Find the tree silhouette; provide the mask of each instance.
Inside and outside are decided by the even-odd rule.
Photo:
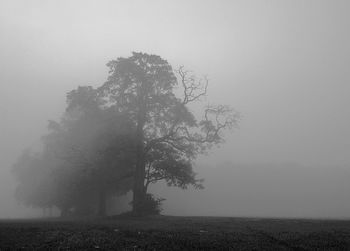
[[[136,162],[134,174],[133,199],[133,213],[140,216],[143,211],[143,206],[147,192],[148,184],[164,179],[168,184],[186,188],[189,184],[201,189],[201,180],[196,179],[192,167],[193,161],[197,155],[204,152],[213,145],[223,142],[221,132],[225,129],[230,129],[237,123],[238,115],[234,110],[227,106],[206,106],[203,117],[198,121],[189,109],[190,104],[199,100],[207,94],[208,79],[198,80],[182,67],[175,72],[167,61],[156,55],[134,52],[130,58],[119,58],[107,64],[110,69],[108,80],[99,90],[100,94],[109,106],[128,116],[135,123],[136,157]],[[175,90],[180,85],[183,90],[182,96],[176,95]]]

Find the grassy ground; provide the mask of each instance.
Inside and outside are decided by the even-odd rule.
[[[123,217],[119,216],[101,219],[60,220],[56,219],[40,220],[6,220],[0,221],[0,250],[78,250],[207,250],[350,250],[350,221],[310,220],[265,219],[210,217],[180,217],[162,216],[142,218]]]

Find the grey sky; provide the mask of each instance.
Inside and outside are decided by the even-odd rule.
[[[35,146],[43,133],[48,119],[57,119],[64,110],[66,92],[80,85],[100,85],[107,77],[106,62],[120,56],[129,56],[132,50],[158,54],[175,66],[184,65],[199,75],[208,75],[210,81],[209,100],[214,103],[230,104],[244,115],[239,129],[227,137],[227,144],[201,160],[213,165],[202,170],[209,184],[216,184],[199,193],[204,195],[203,201],[214,191],[222,191],[226,195],[235,194],[237,185],[220,186],[220,179],[229,173],[236,178],[260,175],[261,179],[256,179],[251,187],[260,188],[272,172],[271,168],[265,173],[258,169],[268,168],[266,163],[273,163],[274,167],[289,163],[299,163],[297,170],[300,174],[292,176],[296,181],[304,173],[317,173],[318,166],[333,175],[329,182],[345,181],[339,170],[350,168],[350,103],[349,68],[350,64],[349,1],[343,1],[203,1],[7,1],[1,0],[0,6],[0,217],[8,217],[14,212],[13,203],[10,199],[14,184],[9,170],[12,163],[24,148]],[[320,195],[320,199],[315,202],[314,208],[299,201],[300,214],[272,203],[266,204],[253,197],[239,210],[234,211],[235,203],[224,203],[223,213],[215,207],[202,213],[218,212],[222,214],[258,214],[265,210],[252,210],[260,205],[278,215],[291,216],[312,216],[312,209],[320,208],[318,216],[350,216],[350,202],[343,205],[341,211],[327,207],[328,201]],[[219,163],[253,163],[252,167],[240,172],[223,170]],[[168,200],[168,205],[176,204],[175,198],[182,194],[195,197],[195,192],[185,193],[181,191],[169,190],[177,195]],[[339,201],[346,200],[345,186],[335,187],[333,191],[339,191]],[[306,180],[304,189],[314,189],[313,184],[319,182],[310,175],[310,181]],[[276,200],[286,195],[282,193],[271,198]],[[244,196],[245,192],[237,192],[236,196]],[[193,215],[198,208],[186,212]],[[327,178],[323,177],[323,183],[327,183]],[[186,210],[178,208],[179,212]]]

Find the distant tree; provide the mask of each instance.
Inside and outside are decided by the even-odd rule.
[[[207,79],[198,80],[182,67],[175,72],[167,61],[156,55],[151,55],[143,53],[133,53],[132,57],[115,59],[107,64],[110,69],[109,77],[105,84],[99,88],[100,96],[107,101],[108,106],[123,114],[127,114],[128,118],[135,124],[135,130],[136,150],[135,154],[136,162],[134,173],[133,200],[133,213],[137,215],[143,214],[143,208],[145,203],[148,185],[163,179],[167,184],[186,188],[189,184],[197,188],[202,188],[201,180],[197,179],[192,167],[193,161],[199,153],[203,153],[212,146],[224,142],[221,133],[224,129],[231,129],[237,122],[238,114],[229,107],[221,105],[217,106],[207,106],[201,119],[197,120],[194,115],[189,109],[190,104],[199,100],[206,95],[208,83]],[[179,86],[183,88],[182,96],[176,94],[175,88]]]
[[[50,170],[50,163],[46,162],[46,158],[45,160],[40,153],[34,153],[26,149],[21,155],[16,162],[13,167],[13,171],[16,176],[17,180],[19,184],[16,190],[15,197],[20,201],[26,205],[39,208],[49,208],[53,206],[54,202],[52,198],[52,182],[51,178],[49,174]]]
[[[98,200],[98,212],[101,216],[106,214],[106,200],[109,195],[125,193],[131,189],[132,179],[132,172],[130,168],[133,164],[134,160],[133,155],[134,142],[131,134],[133,126],[126,117],[110,108],[103,109],[101,105],[102,101],[98,98],[96,91],[91,87],[80,87],[68,93],[67,98],[67,109],[64,117],[60,125],[55,126],[57,134],[53,134],[56,140],[52,147],[57,157],[64,160],[77,171],[76,176],[73,180],[80,190],[86,194],[97,194]],[[84,203],[81,204],[80,212],[84,210]],[[65,182],[65,178],[61,181]]]
[[[126,193],[132,186],[132,170],[129,166],[133,166],[134,142],[132,138],[133,125],[129,123],[127,118],[109,108],[102,109],[99,103],[100,101],[92,87],[80,87],[67,94],[67,108],[60,122],[49,121],[48,128],[49,132],[43,138],[43,152],[34,155],[27,151],[22,155],[14,166],[14,172],[19,182],[17,189],[16,196],[19,200],[28,205],[41,208],[56,206],[61,210],[62,217],[68,215],[71,209],[77,214],[90,214],[96,205],[100,215],[106,215],[106,200],[108,196]]]

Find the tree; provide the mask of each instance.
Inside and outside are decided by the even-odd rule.
[[[130,168],[133,164],[134,145],[132,137],[133,126],[126,117],[116,112],[112,108],[102,109],[101,104],[103,103],[96,94],[96,90],[91,87],[80,87],[67,94],[67,108],[60,122],[49,121],[48,127],[49,133],[42,137],[43,151],[35,155],[26,151],[18,160],[14,167],[14,172],[19,182],[16,194],[18,199],[28,205],[39,207],[46,207],[57,206],[61,211],[62,216],[66,216],[71,209],[77,214],[90,214],[97,204],[98,214],[102,216],[106,214],[106,199],[111,195],[125,193],[131,189],[132,181],[132,172]]]
[[[53,206],[54,202],[52,198],[52,180],[49,175],[52,165],[39,153],[34,153],[29,150],[25,150],[21,155],[16,162],[13,167],[13,171],[16,177],[19,182],[15,195],[18,200],[29,206],[43,208],[49,208]]]
[[[133,164],[134,158],[130,155],[134,154],[134,141],[131,134],[133,127],[128,118],[119,113],[112,108],[103,108],[103,102],[98,96],[96,90],[88,86],[84,86],[72,91],[67,94],[67,107],[65,115],[61,123],[57,128],[65,128],[62,134],[58,137],[56,142],[62,142],[59,144],[54,144],[56,148],[56,155],[65,160],[77,170],[77,174],[74,181],[79,184],[80,189],[84,189],[86,194],[97,194],[98,200],[98,213],[102,216],[106,214],[106,200],[109,195],[125,193],[131,189],[131,185],[132,174],[130,168]],[[86,208],[83,203],[80,208],[82,209]]]
[[[237,123],[238,115],[234,110],[227,106],[206,106],[203,117],[198,121],[189,109],[190,104],[199,100],[207,94],[208,79],[198,80],[182,67],[175,72],[167,61],[156,55],[134,52],[130,58],[119,58],[106,64],[110,69],[108,80],[99,89],[100,96],[106,101],[108,106],[128,116],[136,126],[134,132],[136,144],[133,195],[133,213],[137,215],[142,214],[143,206],[147,192],[148,184],[164,179],[168,184],[185,188],[190,184],[200,189],[202,180],[196,179],[192,167],[193,162],[197,155],[206,151],[212,146],[224,142],[221,133],[224,129],[230,129]],[[177,86],[184,88],[182,97],[174,93]]]
[[[132,133],[133,129],[133,125],[129,119],[124,115],[117,111],[112,107],[104,107],[104,101],[97,95],[97,91],[91,87],[81,87],[68,93],[67,98],[68,105],[67,110],[68,117],[73,118],[73,125],[70,126],[70,134],[67,133],[69,145],[68,149],[74,149],[68,152],[67,158],[76,165],[84,165],[89,175],[89,183],[92,190],[97,191],[99,199],[99,215],[106,215],[106,198],[111,194],[120,194],[125,193],[131,189],[132,179],[132,171],[130,168],[134,162],[134,142]]]

